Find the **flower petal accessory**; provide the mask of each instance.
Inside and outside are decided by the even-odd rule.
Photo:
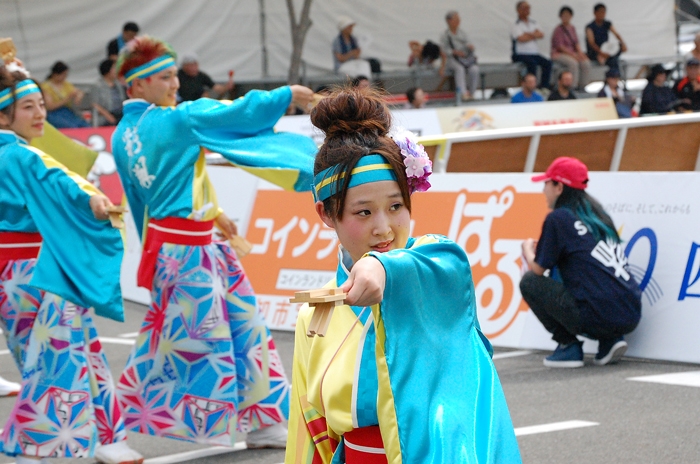
[[[428,178],[432,173],[432,163],[422,145],[417,143],[412,139],[414,134],[404,132],[396,135],[392,138],[398,146],[404,159],[404,164],[406,167],[406,174],[408,179],[409,193],[412,194],[417,191],[422,192],[427,191],[431,186]]]

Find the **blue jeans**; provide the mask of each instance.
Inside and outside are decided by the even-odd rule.
[[[66,128],[80,128],[89,127],[85,120],[82,119],[73,113],[69,108],[64,106],[55,110],[47,112],[47,120],[50,124],[59,129]]]
[[[552,68],[552,61],[540,55],[528,55],[516,54],[512,56],[512,62],[522,62],[527,68],[527,72],[532,74],[537,75],[537,67],[542,67],[541,79],[539,84],[539,88],[549,88]]]

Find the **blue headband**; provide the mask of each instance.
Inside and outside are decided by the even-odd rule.
[[[383,156],[376,154],[372,154],[363,157],[359,160],[351,173],[351,178],[348,188],[350,188],[367,183],[389,180],[392,181],[397,181],[397,177],[392,167]],[[324,201],[340,191],[340,181],[345,178],[346,172],[335,174],[338,165],[329,168],[321,172],[314,177],[314,183],[312,186],[312,191],[315,201]]]
[[[125,73],[125,83],[130,87],[134,79],[141,78],[146,78],[175,64],[174,58],[169,55],[163,55],[148,62]]]
[[[13,101],[18,100],[32,93],[40,92],[39,88],[34,81],[30,79],[27,79],[16,84],[14,93],[10,87],[0,92],[0,110],[1,110],[9,106]]]

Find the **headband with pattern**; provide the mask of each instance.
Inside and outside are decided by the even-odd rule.
[[[163,55],[152,60],[138,67],[132,69],[125,73],[125,81],[129,88],[132,84],[134,79],[148,77],[165,69],[175,64],[175,61],[171,55]]]
[[[392,167],[384,157],[378,154],[371,154],[360,158],[351,173],[351,178],[348,188],[350,188],[367,183],[388,180],[397,181],[396,175]],[[314,184],[312,187],[312,191],[315,201],[324,201],[340,191],[340,182],[345,178],[346,172],[335,173],[338,167],[337,165],[329,168],[317,174],[314,178]]]
[[[398,146],[404,162],[409,192],[411,196],[416,191],[426,191],[432,186],[428,180],[432,172],[432,163],[422,145],[415,143],[409,135],[413,135],[406,131],[391,138]],[[351,174],[351,178],[348,188],[367,183],[388,180],[397,181],[397,177],[392,167],[384,157],[378,154],[371,154],[360,158]],[[323,201],[335,194],[340,190],[338,182],[345,178],[346,172],[336,173],[338,164],[325,170],[316,175],[312,187],[312,192],[314,196],[314,201]]]
[[[34,81],[30,79],[26,79],[16,84],[13,93],[12,88],[8,88],[0,92],[0,110],[1,110],[9,106],[13,101],[18,100],[30,94],[40,92],[39,88]]]

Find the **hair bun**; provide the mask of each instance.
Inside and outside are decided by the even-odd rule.
[[[334,92],[329,96],[321,100],[311,113],[311,123],[325,133],[327,139],[340,138],[359,135],[373,137],[382,137],[387,135],[391,126],[391,118],[390,113],[383,99],[378,92],[371,90],[362,90],[354,88],[346,88]]]

